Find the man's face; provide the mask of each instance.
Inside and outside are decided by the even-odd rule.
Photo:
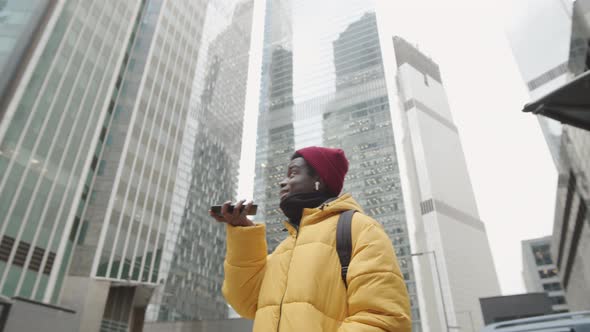
[[[315,191],[315,182],[317,181],[317,177],[308,175],[311,173],[308,165],[302,157],[299,157],[294,159],[288,164],[287,177],[280,182],[280,200],[282,201],[288,194],[303,193],[311,192]]]

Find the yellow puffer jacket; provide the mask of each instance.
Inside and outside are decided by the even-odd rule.
[[[225,273],[223,292],[226,299],[241,316],[255,320],[254,331],[308,332],[313,331],[386,331],[411,332],[410,307],[407,292],[391,242],[378,222],[361,213],[354,213],[352,225],[353,250],[347,276],[348,290],[341,278],[341,267],[336,248],[336,228],[340,212],[352,209],[362,210],[349,194],[345,194],[337,199],[318,208],[304,210],[299,230],[286,223],[290,235],[268,257],[265,236],[265,226],[237,227],[227,225],[227,253],[224,265]]]

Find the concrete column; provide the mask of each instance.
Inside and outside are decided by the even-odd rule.
[[[144,323],[146,310],[148,308],[144,307],[134,307],[132,313],[130,328],[129,332],[143,332]]]
[[[61,304],[71,308],[75,308],[79,323],[79,332],[99,332],[109,291],[110,285],[110,281],[97,280],[89,277],[71,276],[67,276],[63,282],[64,287],[61,299]]]

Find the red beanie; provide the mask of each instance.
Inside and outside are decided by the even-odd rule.
[[[305,160],[317,173],[323,181],[331,194],[337,195],[341,192],[343,185],[345,176],[348,170],[348,166],[349,164],[343,150],[339,149],[319,147],[312,146],[297,150],[296,153],[300,154]]]

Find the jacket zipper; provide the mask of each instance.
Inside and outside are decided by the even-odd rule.
[[[282,316],[282,309],[284,298],[285,297],[288,283],[288,274],[290,270],[290,264],[292,260],[292,258],[296,245],[297,240],[301,229],[301,224],[296,230],[295,242],[294,243],[293,250],[289,263],[289,268],[287,271],[286,281],[285,288],[284,292],[282,296],[280,305],[279,310],[279,317],[277,327],[277,332],[279,332],[280,328],[280,324]]]

